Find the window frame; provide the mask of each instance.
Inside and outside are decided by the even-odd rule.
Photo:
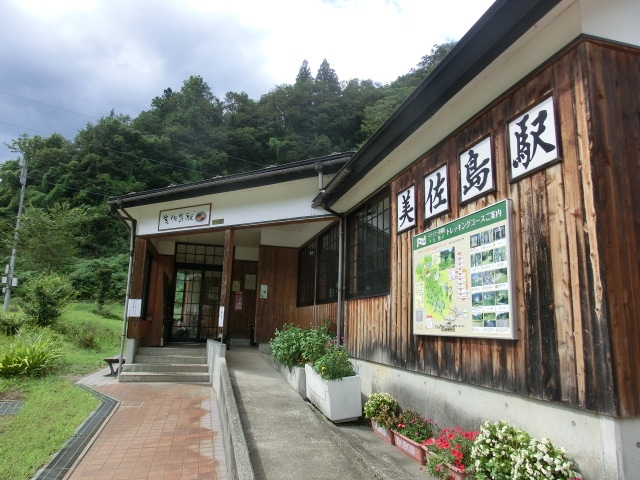
[[[347,258],[345,277],[345,293],[347,299],[363,298],[390,294],[391,263],[391,236],[392,232],[391,217],[391,204],[390,191],[386,189],[369,199],[356,210],[347,216],[346,254]]]
[[[316,245],[316,237],[301,247],[298,252],[296,303],[296,307],[304,307],[314,305],[315,301],[316,269],[317,258]]]
[[[338,299],[338,282],[340,265],[339,260],[340,230],[338,221],[317,237],[317,261],[315,279],[316,277],[316,284],[315,303],[320,304],[335,303]],[[333,282],[333,293],[328,293],[332,291],[331,284]]]

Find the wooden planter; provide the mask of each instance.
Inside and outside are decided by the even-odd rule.
[[[310,402],[315,406],[330,420],[335,423],[351,421],[358,419],[362,413],[361,393],[360,376],[356,376],[344,377],[338,380],[326,380],[316,373],[310,365],[305,365],[306,383],[306,395]]]
[[[395,446],[413,459],[422,465],[426,464],[425,463],[425,457],[426,453],[425,450],[420,443],[415,442],[412,440],[394,431],[394,440]]]
[[[372,419],[372,427],[374,432],[381,437],[386,441],[392,445],[396,444],[395,443],[395,439],[393,431],[387,429],[383,427],[378,424]]]

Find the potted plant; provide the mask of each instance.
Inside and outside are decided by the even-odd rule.
[[[422,447],[422,442],[434,436],[437,426],[431,419],[427,419],[419,413],[412,410],[404,410],[395,420],[393,429],[394,435],[394,442],[397,448],[401,450],[419,463],[424,464],[425,460],[425,451]]]
[[[453,429],[445,428],[441,430],[438,436],[428,439],[423,442],[423,446],[426,450],[426,467],[428,472],[435,477],[447,480],[463,480],[468,477],[469,469],[472,465],[471,452],[475,439],[480,432],[474,431],[464,431],[461,427],[457,426]]]
[[[555,446],[549,439],[545,438],[541,440],[531,439],[527,445],[520,450],[516,457],[513,469],[513,480],[542,479],[567,480],[573,480],[582,479],[582,477],[575,469],[574,465],[563,448]]]
[[[304,365],[309,362],[313,362],[324,354],[326,344],[331,338],[328,332],[331,322],[325,321],[321,326],[305,329],[292,324],[285,324],[281,330],[276,330],[274,337],[269,341],[270,353],[274,360],[279,364],[278,369],[288,382],[302,397],[306,399],[306,377]]]
[[[512,475],[515,457],[523,447],[527,446],[531,438],[528,433],[504,421],[492,422],[488,421],[483,424],[471,450],[471,456],[476,479],[491,478],[497,480],[512,480]]]
[[[370,395],[369,399],[364,403],[363,411],[365,418],[370,419],[372,423],[372,427],[375,432],[391,444],[394,444],[394,436],[391,429],[394,425],[394,420],[398,405],[396,400],[390,393],[378,392]]]
[[[569,458],[564,449],[557,447],[548,439],[537,440],[533,438],[526,432],[504,421],[493,422],[488,421],[483,424],[471,450],[471,455],[476,480],[482,480],[488,478],[499,480],[522,480],[527,479],[564,480],[577,480],[582,478]]]
[[[335,423],[355,420],[360,417],[362,411],[360,381],[350,360],[346,345],[341,345],[334,339],[326,345],[324,355],[317,359],[314,363],[305,365],[306,381],[306,395],[310,402],[314,405],[328,418]]]

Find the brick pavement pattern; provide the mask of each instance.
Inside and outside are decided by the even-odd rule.
[[[221,480],[227,478],[225,459],[215,392],[209,385],[182,383],[121,383],[113,376],[105,376],[109,368],[85,377],[78,382],[117,400],[120,404],[68,476],[68,480],[140,480],[144,479],[165,480]]]

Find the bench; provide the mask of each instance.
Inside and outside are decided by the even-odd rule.
[[[108,357],[103,360],[109,365],[111,372],[109,375],[116,375],[118,371],[114,370],[114,364],[118,366],[120,358],[119,355],[113,355],[115,356]],[[122,363],[126,363],[126,361],[124,357],[123,356]]]

